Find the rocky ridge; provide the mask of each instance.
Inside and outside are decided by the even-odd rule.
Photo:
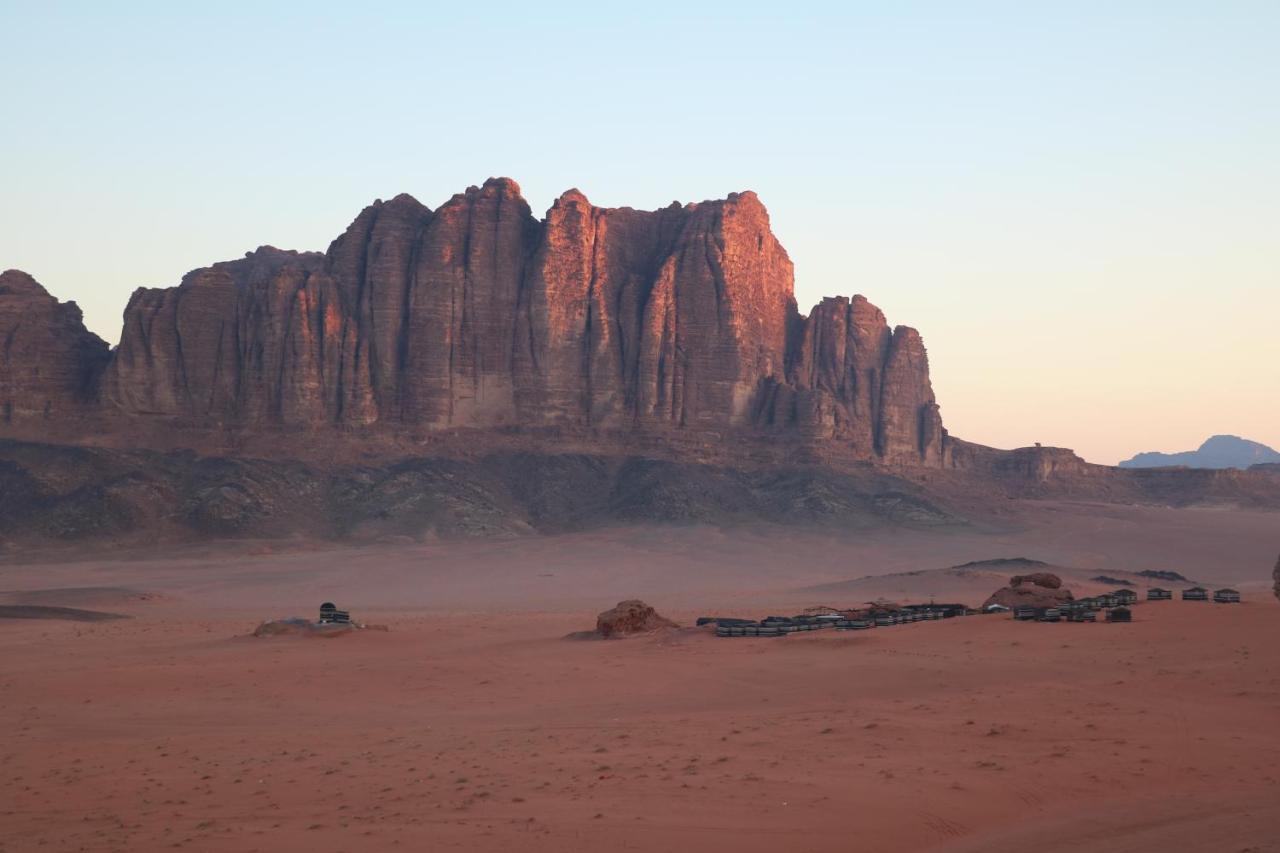
[[[262,247],[243,258],[192,271],[174,288],[137,290],[127,304],[119,346],[112,351],[83,328],[73,304],[60,305],[23,272],[7,271],[0,295],[0,318],[24,312],[35,301],[44,312],[6,352],[0,367],[0,436],[46,437],[55,413],[60,440],[91,436],[121,446],[141,436],[208,451],[223,449],[213,433],[249,444],[265,433],[295,430],[402,437],[414,442],[452,431],[548,430],[621,442],[634,435],[716,441],[731,432],[836,446],[849,458],[912,466],[943,464],[948,444],[929,379],[927,352],[915,329],[889,326],[883,314],[862,297],[826,299],[805,317],[795,307],[792,263],[770,229],[768,213],[753,192],[654,211],[597,208],[575,189],[564,193],[541,220],[534,218],[514,181],[497,177],[457,195],[433,211],[406,194],[368,206],[322,255]],[[52,356],[58,374],[42,377],[35,365]]]
[[[0,273],[0,538],[5,544],[308,535],[336,539],[555,532],[604,524],[652,522],[948,525],[999,514],[1006,500],[1067,498],[1193,506],[1280,507],[1280,464],[1243,470],[1123,469],[1089,464],[1064,447],[997,450],[948,436],[931,387],[927,351],[914,328],[890,326],[882,312],[861,296],[823,299],[806,317],[794,304],[792,263],[770,230],[768,214],[754,193],[651,211],[597,208],[575,189],[565,193],[537,220],[510,179],[492,179],[431,210],[406,195],[367,206],[323,254],[261,247],[243,258],[192,271],[175,288],[137,289],[126,306],[120,344],[113,349],[85,329],[76,304],[59,302],[23,271]]]

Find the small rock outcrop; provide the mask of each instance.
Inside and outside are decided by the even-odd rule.
[[[638,634],[648,633],[664,628],[679,627],[676,623],[659,615],[653,607],[639,600],[627,600],[618,603],[615,607],[601,613],[597,619],[596,634],[603,638],[621,638]]]
[[[1059,589],[1062,585],[1061,577],[1047,572],[1039,572],[1025,575],[1014,575],[1010,580],[1010,587],[1020,587],[1027,584],[1052,590]]]
[[[1009,608],[1028,606],[1037,608],[1052,607],[1075,599],[1069,590],[1062,588],[1061,578],[1051,573],[1044,572],[1011,577],[1009,585],[996,591],[982,605],[983,609],[995,603]]]

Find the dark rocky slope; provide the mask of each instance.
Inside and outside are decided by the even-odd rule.
[[[188,451],[164,453],[0,441],[0,540],[16,549],[50,542],[119,544],[177,542],[223,538],[281,538],[361,541],[403,536],[417,538],[564,532],[625,523],[732,524],[764,521],[857,529],[889,524],[930,527],[961,524],[962,520],[930,499],[918,485],[872,470],[842,473],[818,467],[773,467],[748,470],[648,458],[539,454],[499,454],[471,459],[410,458],[385,466],[313,466],[304,463],[243,458],[207,458]]]

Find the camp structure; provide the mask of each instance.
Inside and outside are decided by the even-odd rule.
[[[776,637],[785,636],[785,632],[774,626],[765,626],[760,623],[751,623],[743,624],[744,620],[732,620],[731,624],[727,620],[716,623],[716,637]]]
[[[921,612],[925,614],[924,618],[929,619],[950,618],[965,615],[967,610],[966,605],[955,603],[931,603],[925,604],[905,604],[902,609],[914,612]]]
[[[1121,589],[1112,594],[1119,606],[1128,606],[1136,603],[1138,598],[1137,593],[1129,589]]]
[[[348,624],[351,622],[350,611],[339,610],[333,602],[323,602],[319,609],[319,622],[322,624]]]
[[[1015,608],[1013,612],[1015,620],[1022,621],[1026,621],[1035,620],[1037,613],[1034,607],[1024,605]]]
[[[1171,600],[1173,596],[1172,592],[1170,590],[1162,588],[1152,588],[1147,591],[1147,600],[1151,601],[1166,600]]]
[[[1084,608],[1082,609],[1073,609],[1067,616],[1067,621],[1080,623],[1087,622],[1096,622],[1096,613],[1092,610]]]
[[[1115,607],[1107,612],[1106,622],[1132,622],[1132,617],[1131,610],[1126,607]]]
[[[1229,588],[1215,590],[1213,600],[1218,603],[1239,603],[1241,599],[1240,594],[1237,590]]]
[[[1054,607],[1038,608],[1036,617],[1037,621],[1046,622],[1059,622],[1061,619],[1061,613],[1059,608]]]
[[[1193,588],[1184,589],[1181,594],[1182,600],[1187,601],[1208,601],[1208,591],[1202,587],[1191,587]]]

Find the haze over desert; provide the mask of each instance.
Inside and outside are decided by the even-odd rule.
[[[0,619],[5,667],[0,722],[12,735],[4,751],[4,849],[350,850],[355,849],[563,850],[611,844],[638,851],[727,843],[742,849],[826,850],[851,843],[928,850],[1098,849],[1275,850],[1280,667],[1274,627],[1280,612],[1267,580],[1275,514],[1046,504],[1023,529],[996,534],[886,532],[854,537],[778,528],[621,530],[517,540],[325,549],[247,543],[165,553],[6,566],[4,604],[57,604],[132,616],[107,623]],[[1089,577],[1170,566],[1212,586],[1237,582],[1245,603],[1141,602],[1131,624],[1021,624],[1004,615],[970,616],[864,632],[828,631],[779,639],[719,639],[707,629],[665,631],[621,641],[568,641],[613,600],[639,595],[685,626],[704,614],[791,612],[813,604],[853,604],[877,598],[978,602],[1005,577],[945,567],[1017,553],[1079,570],[1064,579],[1079,595],[1102,588]],[[298,614],[324,598],[391,629],[326,639],[248,636],[262,618]]]

